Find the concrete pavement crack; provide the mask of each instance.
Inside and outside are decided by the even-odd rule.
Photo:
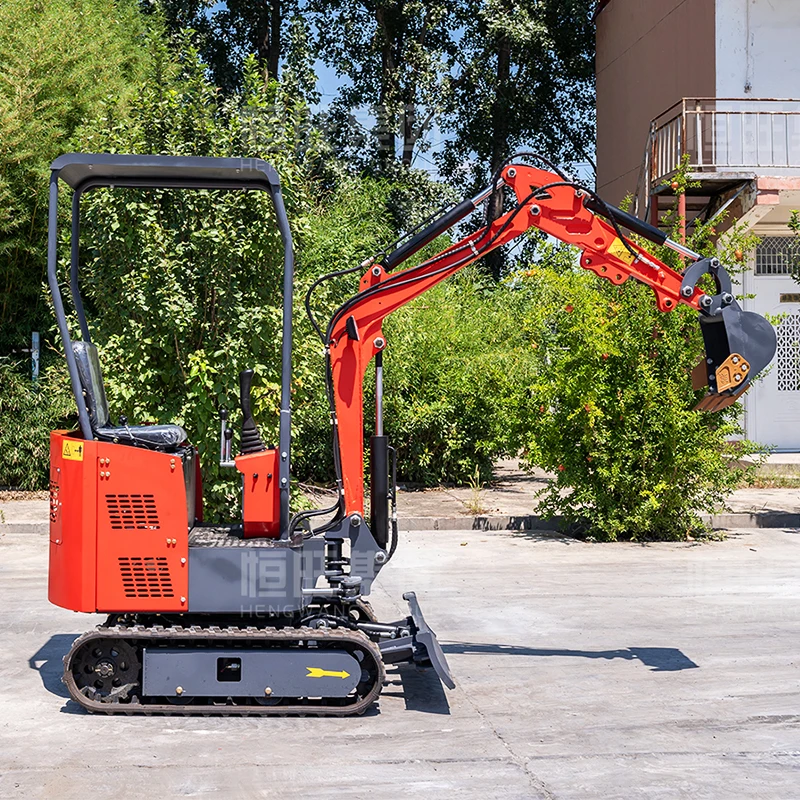
[[[537,792],[539,796],[545,800],[557,800],[557,797],[549,786],[529,769],[527,760],[517,754],[509,743],[497,729],[494,724],[478,705],[474,703],[467,693],[461,688],[461,692],[484,723],[488,726],[495,738],[499,741],[509,754],[511,761],[521,769],[526,775],[533,789]]]

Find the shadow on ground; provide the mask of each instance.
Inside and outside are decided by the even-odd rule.
[[[38,651],[29,658],[28,662],[30,668],[38,672],[44,687],[47,691],[59,697],[68,698],[68,692],[61,680],[63,672],[63,657],[80,634],[56,634],[49,639]]]
[[[700,667],[677,648],[646,647],[632,647],[615,650],[603,650],[597,651],[562,649],[534,648],[499,644],[469,643],[457,643],[443,644],[442,648],[445,654],[511,655],[516,656],[550,657],[552,656],[610,660],[614,659],[639,660],[653,671],[662,672],[699,668]]]
[[[403,697],[406,710],[423,712],[433,714],[450,715],[450,709],[443,685],[432,668],[420,668],[412,664],[399,664],[387,671],[387,679],[380,697]]]

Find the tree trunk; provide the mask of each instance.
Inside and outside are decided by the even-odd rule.
[[[391,106],[396,95],[394,84],[396,80],[396,65],[393,50],[395,43],[393,19],[398,10],[390,5],[388,9],[383,3],[378,3],[375,10],[378,30],[381,37],[381,66],[379,106],[376,111],[379,170],[384,173],[396,155],[396,137]]]
[[[414,149],[417,138],[416,109],[415,105],[411,102],[407,102],[404,110],[403,121],[403,145],[402,162],[406,167],[410,167],[413,161]]]
[[[405,88],[405,104],[403,116],[403,149],[402,160],[405,167],[410,167],[413,161],[414,151],[417,141],[424,136],[428,121],[421,121],[418,117],[419,108],[416,102],[417,85],[413,78],[408,78],[409,83]],[[420,32],[417,37],[416,44],[421,50],[425,50],[429,24],[429,16],[430,8],[426,5]]]
[[[497,46],[497,77],[495,87],[495,95],[492,106],[492,145],[490,161],[490,171],[492,175],[498,170],[509,152],[507,116],[510,86],[510,42],[506,34],[501,34]],[[505,260],[504,254],[499,248],[486,255],[486,263],[495,281],[500,281]],[[499,189],[492,194],[487,204],[487,223],[491,223],[503,213],[503,190]]]
[[[267,77],[274,80],[278,79],[281,50],[281,7],[280,0],[273,0],[269,3],[265,2],[257,6],[258,16],[254,31],[257,58],[262,66],[266,68]]]
[[[267,63],[269,75],[275,80],[279,80],[279,67],[281,51],[281,5],[280,0],[272,0],[271,6],[269,44],[269,51]]]

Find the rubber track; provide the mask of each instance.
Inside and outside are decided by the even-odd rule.
[[[107,627],[99,626],[96,630],[87,632],[75,640],[69,652],[64,658],[64,674],[62,679],[72,699],[90,712],[110,714],[192,716],[347,716],[363,714],[379,696],[385,679],[384,665],[378,647],[361,632],[341,629],[286,628],[282,629],[199,627],[167,627],[159,626]],[[347,705],[315,705],[301,703],[271,706],[211,704],[184,705],[141,702],[102,702],[88,698],[77,687],[71,669],[74,656],[83,645],[90,641],[109,638],[144,644],[151,642],[173,642],[205,640],[211,643],[267,642],[281,644],[312,640],[317,641],[324,640],[352,645],[348,650],[360,649],[367,658],[372,658],[377,679],[365,696]]]

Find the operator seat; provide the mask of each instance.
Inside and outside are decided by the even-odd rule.
[[[98,440],[115,442],[159,450],[172,451],[187,441],[187,434],[183,428],[173,424],[134,426],[125,425],[116,427],[109,425],[110,417],[97,350],[94,344],[81,340],[72,342],[72,349],[75,356],[79,376],[90,420],[92,431]]]

